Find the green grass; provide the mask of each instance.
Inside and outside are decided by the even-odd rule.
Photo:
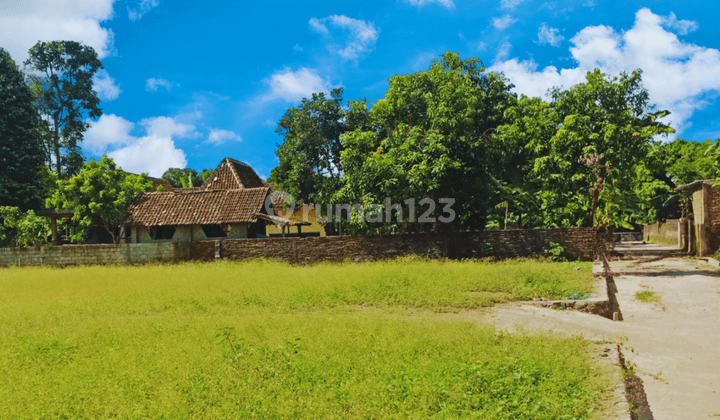
[[[433,312],[452,312],[460,308],[477,308],[497,301],[590,292],[589,264],[559,264],[538,262],[468,263],[405,259],[382,263],[294,266],[271,262],[53,268],[13,268],[0,271],[0,418],[417,418],[561,419],[588,418],[605,383],[601,371],[588,358],[588,342],[575,338],[497,334],[493,327]]]
[[[649,290],[644,290],[635,293],[636,300],[646,303],[651,303],[658,304],[665,311],[665,306],[660,295],[653,291]]]

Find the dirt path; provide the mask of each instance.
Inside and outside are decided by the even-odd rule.
[[[610,262],[618,291],[617,297],[624,318],[623,322],[614,322],[597,316],[568,311],[558,311],[521,305],[499,307],[492,316],[499,328],[510,330],[554,330],[566,333],[583,335],[589,339],[623,342],[625,358],[635,366],[635,373],[642,379],[652,413],[656,420],[720,418],[720,270],[695,259],[664,257],[669,249],[653,245],[638,245],[619,250],[634,257],[630,260]],[[634,295],[643,290],[653,291],[663,299],[661,304],[639,302]]]

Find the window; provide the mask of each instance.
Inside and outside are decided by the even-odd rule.
[[[222,238],[227,237],[226,231],[221,225],[217,224],[207,224],[205,225],[201,225],[202,230],[207,238]]]
[[[172,239],[176,230],[176,226],[169,225],[167,226],[156,226],[148,227],[148,232],[150,236],[153,240],[167,240]]]

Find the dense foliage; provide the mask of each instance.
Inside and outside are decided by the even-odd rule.
[[[204,180],[195,170],[187,168],[182,169],[176,168],[170,168],[162,174],[162,179],[167,180],[174,188],[189,188],[198,187],[204,183],[209,177],[208,170],[204,170],[202,174],[206,174]]]
[[[38,207],[41,203],[43,189],[41,183],[41,167],[45,157],[42,148],[34,134],[40,120],[34,107],[32,94],[17,66],[6,51],[0,48],[0,204],[7,206],[15,206],[25,210]]]
[[[354,209],[334,216],[334,223],[350,214],[350,223],[344,224],[344,232],[363,233],[426,229],[476,229],[511,226],[527,228],[542,227],[612,225],[627,227],[678,214],[680,201],[673,188],[698,177],[715,178],[720,146],[702,145],[678,140],[667,145],[660,142],[675,130],[662,122],[669,112],[655,109],[642,82],[642,70],[610,76],[597,71],[588,72],[585,82],[570,87],[550,89],[547,100],[513,95],[511,83],[502,75],[486,71],[479,59],[463,59],[449,51],[433,62],[427,71],[390,77],[388,93],[370,107],[364,101],[342,105],[342,91],[334,90],[329,99],[322,92],[288,110],[277,128],[284,139],[278,150],[279,166],[273,171],[272,182],[299,199],[320,204],[324,212],[326,203],[355,205]],[[449,201],[456,217],[439,222]],[[413,224],[423,212],[432,223]],[[436,206],[419,201],[429,197]]]
[[[25,246],[47,244],[47,238],[50,234],[50,224],[47,217],[35,215],[34,210],[29,210],[24,214],[19,208],[10,206],[0,206],[0,246]]]
[[[90,228],[98,224],[106,229],[116,244],[123,235],[124,220],[127,214],[128,205],[134,200],[136,195],[152,189],[152,183],[145,174],[137,175],[127,173],[117,168],[113,160],[104,156],[100,161],[89,161],[82,167],[77,175],[67,180],[58,180],[58,188],[55,192],[47,201],[47,206],[59,210],[63,209],[70,210],[74,213],[73,220],[79,228],[72,238],[76,242],[86,237]]]

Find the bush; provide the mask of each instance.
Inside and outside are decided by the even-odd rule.
[[[47,237],[50,233],[50,224],[46,217],[38,216],[31,210],[24,214],[17,207],[3,206],[0,209],[0,245],[9,246],[25,246],[42,244],[47,242]]]
[[[565,251],[564,247],[559,243],[553,242],[549,242],[549,249],[545,250],[551,257],[554,262],[566,262],[567,260],[564,255]]]

